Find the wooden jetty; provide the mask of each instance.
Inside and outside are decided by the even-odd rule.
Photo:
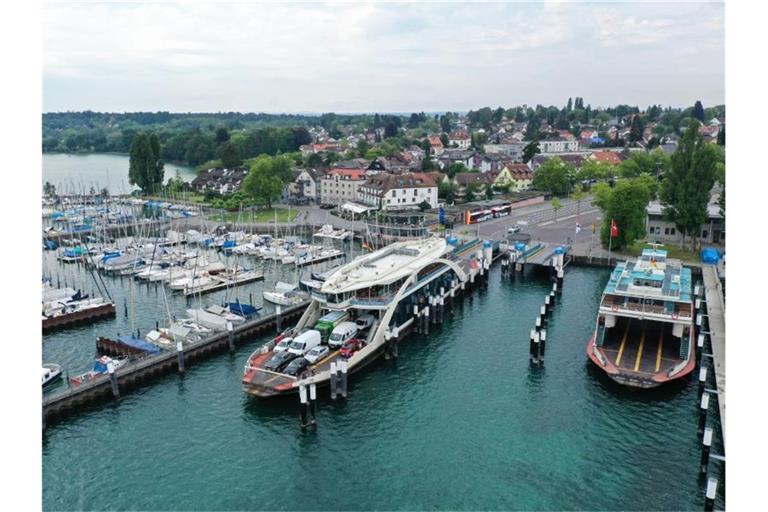
[[[220,332],[200,341],[186,345],[181,352],[167,351],[132,362],[117,369],[114,374],[116,384],[114,389],[110,376],[105,374],[81,385],[69,387],[61,391],[44,396],[42,405],[43,427],[52,419],[74,412],[82,406],[108,399],[115,396],[115,388],[120,393],[125,390],[147,385],[158,376],[177,371],[183,371],[184,366],[191,361],[206,359],[230,346],[229,332]],[[273,332],[278,316],[274,314],[249,321],[233,329],[231,344],[244,343],[255,336]],[[290,321],[300,316],[309,303],[307,302],[284,309],[280,317],[281,321]]]
[[[111,302],[94,307],[88,308],[81,310],[51,317],[44,317],[42,320],[42,329],[44,333],[54,329],[72,325],[85,323],[94,320],[98,318],[115,316],[116,312],[115,304]]]
[[[718,276],[717,267],[713,265],[702,265],[702,273],[704,284],[704,292],[705,296],[713,361],[717,390],[717,402],[719,407],[720,421],[723,442],[725,446],[725,323],[725,315],[724,296],[722,286]]]

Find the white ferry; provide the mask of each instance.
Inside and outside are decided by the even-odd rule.
[[[487,272],[490,267],[492,252],[492,243],[477,240],[461,244],[455,237],[435,238],[398,242],[358,258],[338,268],[324,280],[305,281],[311,301],[297,325],[251,355],[244,368],[243,387],[245,392],[260,397],[296,392],[300,381],[304,384],[314,383],[321,385],[328,382],[330,375],[330,363],[345,357],[350,374],[382,354],[391,354],[397,348],[393,345],[415,326],[415,322],[432,306],[434,315],[436,307]],[[315,354],[324,354],[321,359],[315,359]]]
[[[644,249],[638,261],[628,261],[617,264],[604,291],[599,308],[595,331],[587,346],[587,353],[590,359],[612,379],[624,385],[642,388],[651,388],[688,375],[695,367],[695,344],[692,340],[694,331],[693,304],[691,292],[691,271],[676,260],[668,259],[666,251],[655,248]]]

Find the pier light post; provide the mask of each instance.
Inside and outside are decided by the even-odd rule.
[[[281,326],[282,328],[281,321],[281,315],[282,309],[281,305],[276,305],[276,329],[278,333],[282,331]]]

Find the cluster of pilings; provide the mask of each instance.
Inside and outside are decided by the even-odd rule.
[[[694,302],[695,330],[696,346],[696,359],[698,370],[698,381],[697,402],[699,418],[697,432],[701,439],[701,455],[699,469],[699,476],[702,481],[706,481],[705,488],[705,511],[713,511],[719,482],[717,477],[710,467],[710,460],[713,459],[722,462],[721,477],[725,472],[725,458],[724,454],[711,453],[714,434],[714,429],[708,425],[709,409],[712,394],[717,397],[718,391],[715,384],[713,388],[709,387],[709,375],[714,373],[711,363],[713,359],[710,334],[708,327],[707,316],[703,311],[706,300],[701,297],[702,293],[701,286],[697,284],[694,288]]]
[[[530,360],[531,365],[537,367],[543,364],[546,350],[547,330],[550,318],[562,289],[562,286],[555,281],[550,292],[544,297],[544,304],[540,307],[540,311],[536,318],[534,327],[531,331],[529,348]]]

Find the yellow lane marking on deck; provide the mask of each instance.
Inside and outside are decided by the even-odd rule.
[[[655,372],[659,372],[662,357],[663,341],[663,327],[662,329],[659,336],[657,352],[656,363],[655,368]]]
[[[615,363],[616,366],[619,367],[624,350],[628,333],[629,327],[631,320],[628,320],[622,340],[619,349]]]
[[[645,325],[641,334],[641,338],[639,346],[633,371],[637,372],[639,369],[643,351],[644,346],[645,330]]]

